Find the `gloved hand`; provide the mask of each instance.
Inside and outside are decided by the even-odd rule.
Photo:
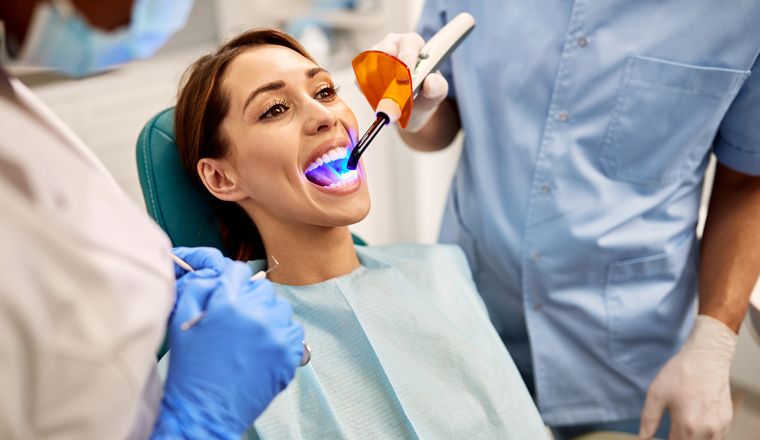
[[[192,267],[197,270],[204,269],[213,269],[216,273],[220,273],[232,260],[223,256],[223,255],[218,249],[210,247],[196,247],[192,248],[184,247],[176,247],[171,250],[174,254],[186,262]],[[189,272],[175,264],[175,279],[178,279]]]
[[[171,250],[176,256],[183,260],[196,270],[207,269],[213,270],[216,274],[220,273],[226,265],[233,261],[224,256],[218,249],[210,247],[196,247],[192,248],[184,247],[176,247]],[[174,265],[175,273],[175,279],[177,280],[189,272],[175,263]],[[176,297],[174,305],[169,315],[168,322],[172,321],[177,305]]]
[[[433,72],[426,78],[418,95],[413,102],[411,115],[405,132],[414,133],[423,128],[435,113],[448,94],[449,85],[445,78],[438,72]],[[381,41],[372,47],[372,50],[377,50],[385,52],[398,58],[413,70],[416,64],[420,50],[425,43],[422,37],[416,33],[406,33],[402,34],[390,33]]]
[[[278,393],[283,390],[292,379],[302,356],[304,331],[299,323],[291,321],[291,307],[287,301],[275,297],[273,285],[267,280],[249,282],[252,271],[245,263],[228,261],[222,266],[218,258],[212,258],[207,261],[210,266],[216,265],[220,271],[204,266],[186,253],[181,257],[198,270],[181,277],[177,283],[178,298],[175,313],[170,323],[171,358],[160,414],[154,430],[153,439],[181,438],[185,439],[206,438],[238,439]],[[204,310],[206,314],[200,321],[185,331],[180,326]]]
[[[729,368],[733,358],[738,336],[722,322],[705,315],[698,315],[691,334],[679,352],[669,360],[655,378],[648,390],[642,415],[639,435],[640,439],[651,439],[659,426],[663,412],[667,407],[671,417],[669,440],[726,439],[733,411],[729,386]]]

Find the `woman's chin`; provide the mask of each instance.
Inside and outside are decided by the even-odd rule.
[[[352,181],[343,183],[342,185],[326,186],[320,185],[314,182],[307,180],[313,194],[314,200],[331,219],[327,222],[335,226],[349,226],[357,223],[363,220],[368,215],[371,203],[368,188],[365,181],[362,176]]]
[[[370,209],[370,201],[368,196],[366,199],[366,204],[362,204],[361,206],[357,205],[353,207],[354,209],[347,213],[347,219],[346,226],[350,226],[360,222],[366,218],[369,213]]]
[[[335,226],[350,226],[360,222],[366,218],[369,213],[371,204],[369,195],[365,188],[358,191],[353,192],[350,196],[331,201],[332,203],[322,204],[322,208],[330,219],[328,222]]]

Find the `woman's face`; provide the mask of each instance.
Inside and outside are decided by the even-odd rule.
[[[279,222],[293,222],[324,226],[345,226],[362,220],[369,212],[370,200],[362,165],[350,173],[346,168],[347,157],[357,142],[357,121],[352,111],[337,95],[329,73],[295,51],[281,46],[264,45],[243,52],[230,63],[222,82],[222,91],[227,95],[230,105],[221,127],[231,146],[230,153],[224,160],[237,191],[235,196],[257,223],[259,211]]]

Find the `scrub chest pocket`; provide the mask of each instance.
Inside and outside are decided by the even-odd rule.
[[[613,113],[606,130],[599,159],[602,169],[609,178],[643,185],[662,186],[681,181],[694,173],[707,154],[723,117],[750,72],[737,70],[693,66],[633,55],[628,56]]]

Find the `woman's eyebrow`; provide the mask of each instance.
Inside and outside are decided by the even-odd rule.
[[[255,97],[261,93],[278,90],[285,87],[285,82],[280,80],[266,84],[254,90],[247,98],[243,108],[243,114],[249,104]]]
[[[309,79],[313,78],[320,73],[326,73],[329,75],[328,71],[320,67],[316,67],[310,69],[306,71],[306,75]]]

